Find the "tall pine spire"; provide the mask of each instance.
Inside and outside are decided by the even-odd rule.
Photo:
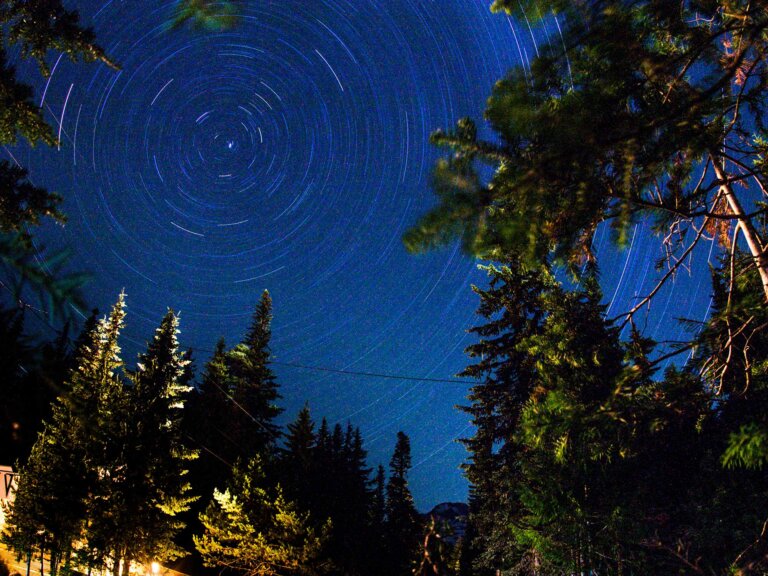
[[[234,433],[244,456],[248,458],[273,446],[280,433],[274,420],[283,410],[275,403],[280,397],[275,377],[269,365],[272,312],[272,299],[265,289],[253,315],[252,321],[244,340],[228,354],[230,372],[235,379],[232,394],[237,408],[233,422],[235,428]]]
[[[411,467],[411,450],[409,437],[403,432],[399,430],[394,451],[390,463],[390,475],[387,485],[386,509],[387,513],[386,532],[386,546],[392,575],[406,575],[410,573],[417,556],[421,533],[420,522],[408,484],[408,474]]]

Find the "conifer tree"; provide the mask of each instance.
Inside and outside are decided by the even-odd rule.
[[[285,445],[281,450],[280,466],[286,495],[304,509],[314,510],[314,496],[317,492],[316,479],[315,445],[316,439],[313,423],[310,412],[309,407],[306,403],[293,422],[288,424]]]
[[[260,451],[270,452],[279,436],[279,428],[273,421],[282,411],[275,403],[279,398],[278,385],[269,364],[272,314],[272,299],[265,289],[254,312],[252,320],[244,341],[227,354],[227,364],[233,379],[231,394],[239,410],[234,413],[232,421],[233,439],[239,446],[243,457],[249,458]]]
[[[534,4],[509,0],[495,0],[491,8],[518,16],[543,16],[553,10],[561,14],[563,36],[553,35],[529,66],[518,66],[494,87],[485,115],[498,136],[491,141],[480,140],[474,121],[462,118],[454,131],[433,133],[432,141],[453,150],[450,157],[439,162],[433,178],[440,203],[406,234],[405,242],[412,251],[442,245],[460,236],[468,252],[498,257],[511,250],[520,251],[539,264],[550,255],[573,266],[591,255],[591,238],[599,223],[610,222],[621,245],[641,213],[655,219],[655,230],[671,241],[671,268],[678,269],[689,249],[707,233],[718,237],[726,247],[743,241],[765,301],[768,297],[768,255],[765,251],[766,143],[768,44],[765,33],[768,7],[745,0],[697,1],[682,3],[610,0],[582,3],[554,0]],[[495,169],[491,178],[482,178],[476,164],[489,164]]]
[[[145,353],[140,355],[137,370],[128,373],[131,383],[125,390],[127,407],[121,432],[120,447],[111,466],[110,480],[106,488],[104,502],[91,522],[91,530],[100,536],[101,545],[123,559],[127,567],[133,561],[145,562],[157,559],[172,559],[182,554],[173,539],[182,526],[178,516],[187,510],[190,502],[186,465],[197,453],[186,448],[182,438],[181,413],[189,388],[181,383],[186,368],[177,343],[178,319],[170,310],[163,319]],[[114,534],[108,531],[117,526]]]
[[[106,471],[107,455],[116,451],[114,428],[103,425],[109,414],[124,417],[114,374],[121,364],[117,339],[124,318],[124,298],[121,294],[110,315],[79,340],[79,346],[75,354],[77,366],[71,373],[66,386],[66,392],[59,397],[54,407],[50,422],[45,424],[44,431],[38,438],[28,462],[21,468],[16,500],[19,505],[12,508],[5,538],[20,553],[31,553],[31,545],[41,552],[50,552],[53,559],[52,570],[56,568],[58,558],[63,554],[67,557],[75,538],[80,538],[86,528],[86,519],[99,497],[98,480]]]
[[[7,0],[0,5],[0,25],[4,33],[0,37],[0,145],[15,144],[21,136],[33,147],[40,142],[53,147],[57,142],[50,125],[45,122],[42,109],[33,100],[34,91],[31,86],[19,80],[14,67],[7,63],[8,48],[18,46],[22,58],[31,58],[36,62],[43,77],[50,76],[47,59],[51,50],[65,54],[73,61],[100,61],[114,68],[118,68],[96,43],[93,31],[80,25],[78,12],[66,9],[60,0]],[[82,307],[83,301],[80,289],[84,281],[83,274],[64,274],[61,269],[66,253],[60,252],[41,264],[39,259],[42,250],[33,246],[29,229],[47,217],[63,223],[64,216],[59,209],[62,197],[30,183],[24,168],[4,160],[0,162],[0,260],[12,274],[3,279],[7,286],[13,286],[16,298],[20,297],[22,289],[31,287],[39,293],[51,317],[56,313],[68,317],[70,304]]]
[[[488,322],[469,330],[481,338],[466,350],[470,358],[480,358],[477,363],[466,368],[460,375],[483,381],[472,388],[468,399],[473,403],[461,409],[471,415],[475,430],[474,437],[462,440],[470,455],[463,468],[472,490],[471,520],[477,532],[473,545],[483,551],[474,561],[478,569],[491,570],[507,568],[518,560],[519,553],[516,542],[509,536],[508,526],[520,505],[513,497],[513,486],[519,474],[518,449],[510,440],[517,431],[521,412],[531,393],[536,370],[529,353],[519,349],[521,341],[537,333],[544,319],[541,297],[552,288],[554,281],[545,269],[529,269],[517,258],[510,256],[503,267],[483,266],[490,278],[490,287],[484,290],[473,286],[481,301],[477,312]]]
[[[391,574],[396,575],[405,575],[410,573],[417,559],[421,533],[421,525],[408,484],[408,473],[411,467],[411,453],[409,436],[399,430],[393,454],[390,463],[390,475],[387,483],[386,516],[386,551],[388,556],[387,561],[391,567]]]
[[[377,468],[377,473],[375,478],[372,499],[372,522],[374,527],[380,531],[383,531],[386,517],[385,472],[383,465],[379,464]]]
[[[369,553],[372,574],[385,575],[388,567],[386,517],[386,482],[384,466],[379,463],[373,483],[370,508],[371,520]]]
[[[231,418],[235,409],[230,399],[231,377],[227,366],[225,342],[220,338],[210,360],[206,363],[199,386],[191,396],[188,408],[185,412],[185,428],[194,445],[200,448],[200,457],[190,465],[194,493],[205,499],[209,498],[215,488],[224,489],[231,474],[231,467],[240,455],[240,449],[233,438],[230,428]]]
[[[300,513],[295,505],[284,497],[279,485],[271,490],[267,488],[260,457],[256,456],[243,468],[237,467],[233,473],[232,483],[225,492],[215,491],[214,498],[201,518],[205,529],[202,535],[194,538],[196,546],[207,566],[226,569],[249,576],[295,575],[312,576],[322,573],[324,564],[320,558],[323,543],[326,537],[327,527],[317,531],[312,527],[308,513]]]

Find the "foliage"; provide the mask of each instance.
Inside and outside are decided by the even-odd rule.
[[[753,557],[766,548],[762,536],[755,540],[765,519],[760,514],[768,503],[764,470],[726,470],[720,458],[740,445],[742,457],[755,454],[734,441],[734,433],[747,420],[747,405],[734,395],[717,400],[694,369],[670,369],[660,378],[651,357],[654,344],[633,331],[626,343],[619,340],[619,329],[604,318],[604,308],[593,271],[579,288],[567,291],[543,272],[533,273],[513,258],[507,268],[488,267],[492,287],[480,291],[480,312],[489,322],[472,330],[482,338],[468,350],[481,361],[467,370],[486,379],[473,389],[471,412],[478,431],[466,443],[472,456],[465,470],[473,483],[471,515],[476,553],[475,574],[501,569],[506,573],[595,572],[611,574],[642,573],[725,573],[734,566],[743,566],[746,549]],[[764,411],[765,400],[757,393],[750,397],[749,408],[756,417]],[[750,283],[752,294],[759,293],[758,284]]]
[[[0,280],[0,285],[11,293],[15,301],[23,303],[25,294],[30,291],[37,296],[48,322],[57,317],[69,320],[73,317],[72,309],[86,309],[81,289],[91,276],[84,273],[67,273],[66,269],[70,253],[66,249],[46,255],[44,247],[35,247],[31,242],[31,238],[25,233],[13,233],[0,235],[0,267],[5,273],[6,280]]]
[[[176,516],[187,509],[190,501],[185,462],[197,454],[182,445],[180,416],[187,387],[183,385],[186,367],[176,339],[178,320],[171,311],[166,315],[145,354],[141,355],[138,370],[128,373],[130,384],[126,384],[118,340],[126,314],[122,293],[109,316],[95,324],[80,338],[63,392],[54,404],[52,416],[34,445],[30,457],[20,470],[20,480],[5,539],[20,555],[36,549],[51,554],[51,571],[55,572],[59,557],[68,560],[77,541],[81,560],[88,566],[99,565],[110,559],[114,567],[124,561],[172,558],[182,553],[173,540],[181,525]]]
[[[46,60],[51,50],[67,54],[71,60],[100,61],[116,69],[117,67],[96,43],[92,29],[80,27],[78,12],[64,8],[61,0],[10,0],[0,4],[0,124],[0,145],[16,144],[20,136],[33,146],[40,142],[50,146],[55,145],[56,140],[50,127],[44,120],[43,111],[32,99],[34,89],[17,79],[16,69],[7,63],[6,50],[9,46],[20,46],[21,58],[31,58],[35,60],[43,76],[47,77],[50,72]],[[32,184],[27,178],[27,170],[0,160],[0,257],[5,267],[6,279],[4,283],[15,283],[15,292],[20,293],[24,285],[31,285],[45,301],[49,316],[53,317],[53,309],[67,317],[69,304],[82,307],[82,297],[79,291],[85,277],[79,274],[55,278],[62,273],[57,269],[66,255],[62,253],[46,258],[56,262],[56,267],[47,267],[31,261],[36,254],[28,227],[38,225],[42,219],[48,217],[60,223],[64,223],[64,216],[59,210],[60,196]]]
[[[390,464],[390,474],[386,489],[386,507],[385,544],[391,574],[410,574],[417,559],[421,533],[421,525],[408,484],[408,474],[411,467],[411,458],[410,439],[404,432],[399,431]]]
[[[32,548],[50,552],[53,558],[72,547],[74,541],[82,537],[90,500],[108,439],[103,433],[102,427],[91,419],[107,399],[114,380],[114,371],[121,365],[117,337],[124,317],[122,296],[108,318],[103,320],[81,339],[80,349],[76,351],[78,365],[70,373],[64,392],[56,401],[50,421],[45,424],[43,433],[39,436],[26,463],[21,467],[19,485],[3,539],[18,553],[31,553]]]
[[[542,47],[528,70],[521,65],[494,86],[485,115],[497,137],[492,141],[479,140],[474,122],[463,118],[454,131],[435,131],[432,142],[452,150],[452,155],[436,164],[433,180],[439,204],[406,233],[403,241],[412,252],[435,247],[460,237],[465,249],[474,254],[498,258],[511,251],[521,252],[529,263],[540,263],[550,255],[573,267],[592,257],[590,241],[599,223],[610,222],[620,246],[626,242],[629,227],[645,214],[654,219],[656,229],[665,239],[671,267],[678,268],[683,257],[705,234],[716,235],[728,246],[741,234],[759,271],[764,297],[768,299],[768,256],[764,254],[759,222],[765,214],[765,204],[754,206],[754,198],[765,194],[767,179],[761,163],[766,122],[766,91],[768,80],[768,8],[747,0],[695,1],[681,4],[647,1],[604,0],[572,3],[555,0],[539,5],[531,13],[544,14],[550,8],[564,14],[563,41]],[[527,14],[520,3],[497,0],[492,7],[518,15]],[[480,164],[492,167],[490,180],[481,177]]]
[[[240,23],[241,18],[238,14],[237,2],[230,0],[223,1],[203,0],[178,0],[174,8],[174,15],[168,27],[173,28],[178,28],[185,25],[190,25],[193,29],[216,32],[232,29]]]
[[[219,341],[213,355],[206,365],[198,389],[191,395],[184,425],[187,434],[197,446],[204,447],[199,460],[191,466],[191,474],[195,494],[205,499],[200,504],[206,503],[215,487],[222,491],[230,479],[232,466],[240,459],[247,461],[257,454],[267,457],[274,452],[280,431],[274,420],[283,410],[275,403],[279,400],[278,384],[269,365],[271,355],[269,347],[271,336],[272,302],[268,292],[264,291],[254,311],[250,325],[242,342],[228,351],[223,340]]]
[[[361,575],[375,572],[383,552],[381,536],[384,524],[383,516],[377,516],[375,495],[370,490],[370,470],[366,462],[367,456],[359,429],[348,425],[345,432],[338,423],[331,434],[324,419],[317,434],[307,405],[288,426],[288,431],[277,464],[278,476],[288,498],[295,501],[303,509],[311,511],[316,529],[321,529],[325,518],[330,519],[332,525],[324,551],[333,564],[335,573],[346,575]]]
[[[523,552],[510,535],[509,524],[521,505],[513,496],[513,487],[520,475],[517,446],[509,440],[518,428],[521,412],[533,389],[535,372],[531,355],[520,345],[525,339],[537,333],[544,319],[543,296],[554,288],[554,280],[545,269],[528,269],[519,258],[509,257],[503,267],[484,266],[491,283],[488,289],[472,288],[481,298],[478,314],[488,322],[469,331],[481,339],[467,349],[468,356],[480,359],[460,374],[483,382],[472,388],[468,398],[472,405],[461,408],[471,416],[476,431],[473,437],[462,440],[469,453],[468,462],[462,467],[472,487],[471,506],[471,523],[476,533],[471,545],[477,553],[473,563],[478,570],[492,570],[498,567],[508,567],[515,563]]]
[[[299,512],[294,504],[286,500],[279,485],[272,492],[263,487],[265,480],[260,459],[256,456],[250,460],[243,469],[235,469],[230,487],[223,492],[215,490],[214,497],[201,519],[206,531],[200,536],[195,538],[195,544],[208,566],[227,569],[249,576],[265,576],[280,574],[312,575],[322,573],[322,566],[317,560],[330,525],[318,531],[309,526],[309,514]]]
[[[64,384],[75,364],[74,353],[70,341],[70,325],[66,324],[54,340],[46,341],[25,329],[26,310],[18,308],[5,310],[0,308],[0,396],[4,399],[0,411],[0,462],[12,463],[17,461],[24,462],[29,455],[38,433],[42,431],[44,419],[50,421],[51,405],[64,390]],[[86,325],[80,338],[80,343],[96,325],[93,316]]]
[[[108,406],[101,407],[101,411],[108,415],[101,427],[107,431],[113,450],[106,449],[107,457],[100,467],[100,475],[95,487],[95,494],[89,514],[88,536],[100,549],[110,551],[130,564],[132,560],[147,562],[158,558],[171,559],[183,555],[183,551],[174,543],[174,538],[183,525],[177,517],[187,510],[192,500],[186,467],[188,461],[196,457],[197,453],[184,447],[181,425],[181,413],[188,388],[182,384],[186,363],[177,347],[178,319],[170,310],[163,319],[145,353],[140,355],[137,370],[128,372],[129,384],[123,384],[109,396]]]
[[[95,37],[91,28],[81,28],[77,11],[66,10],[60,0],[41,0],[19,1],[5,2],[0,12],[0,23],[7,27],[4,35],[12,45],[20,45],[23,58],[31,57],[36,60],[43,75],[47,77],[50,73],[45,60],[51,50],[55,50],[69,56],[72,61],[83,60],[87,62],[100,61],[114,68],[117,67],[95,42]]]

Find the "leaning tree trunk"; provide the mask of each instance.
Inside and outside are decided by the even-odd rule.
[[[752,221],[746,214],[731,186],[724,171],[715,155],[710,155],[716,176],[721,183],[719,188],[720,192],[727,202],[732,215],[735,216],[754,262],[760,276],[765,299],[768,303],[768,257],[767,248],[761,239]]]

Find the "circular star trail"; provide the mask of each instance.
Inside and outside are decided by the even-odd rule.
[[[490,14],[486,0],[241,1],[236,27],[219,32],[170,27],[175,2],[110,2],[73,2],[120,70],[59,59],[53,74],[37,91],[47,118],[62,141],[59,148],[7,151],[29,167],[35,182],[62,193],[69,220],[65,228],[51,226],[40,235],[47,247],[70,247],[77,267],[93,273],[88,298],[104,312],[124,287],[129,308],[123,357],[130,363],[168,306],[181,311],[181,345],[194,347],[199,369],[220,335],[231,345],[241,338],[262,289],[269,289],[275,304],[272,349],[277,362],[448,379],[468,364],[462,350],[471,342],[465,331],[476,322],[472,283],[483,283],[484,275],[454,247],[421,257],[407,256],[399,237],[430,205],[429,170],[440,153],[428,144],[428,134],[465,116],[480,117],[492,85],[515,65],[528,66],[540,42],[557,39],[557,22],[551,17],[540,27]],[[380,379],[276,365],[288,419],[308,400],[314,417],[360,425],[373,463],[387,462],[398,429],[411,435],[415,465],[410,482],[420,508],[466,497],[466,485],[458,469],[465,452],[455,440],[471,433],[466,417],[453,408],[465,401],[468,385]],[[626,302],[647,283],[642,261],[629,255],[629,272],[609,275],[606,295]],[[635,250],[652,250],[639,240]],[[612,268],[625,266],[621,254]]]

